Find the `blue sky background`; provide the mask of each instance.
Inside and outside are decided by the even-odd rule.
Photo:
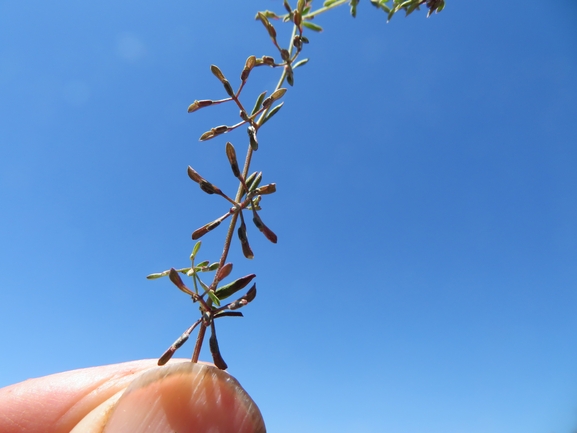
[[[264,182],[277,182],[277,194],[263,198],[262,218],[280,237],[275,247],[251,226],[248,233],[256,258],[251,263],[241,257],[236,239],[233,245],[234,276],[256,272],[259,293],[242,318],[218,321],[219,344],[230,369],[259,404],[270,432],[575,433],[577,422],[577,3],[569,0],[549,4],[535,1],[481,2],[448,0],[446,11],[427,20],[423,10],[406,19],[399,15],[386,25],[386,15],[362,1],[355,20],[344,7],[315,20],[326,30],[311,37],[304,55],[312,60],[297,72],[282,111],[263,128],[253,168],[264,171]],[[264,28],[252,19],[257,10],[283,10],[280,1],[66,2],[0,2],[0,321],[0,386],[64,370],[158,356],[196,319],[196,308],[167,280],[146,281],[146,274],[186,265],[193,244],[189,234],[227,209],[223,200],[203,194],[186,176],[187,164],[230,193],[236,188],[223,151],[227,139],[242,153],[248,141],[243,130],[200,144],[197,138],[210,127],[238,121],[233,106],[212,107],[190,115],[185,109],[195,99],[224,97],[222,88],[208,67],[217,63],[235,85],[247,55],[275,54]],[[248,107],[262,90],[273,90],[279,70],[254,70],[245,93]],[[221,252],[224,227],[204,237],[200,256],[215,262]],[[194,344],[189,341],[178,353],[189,358]],[[288,40],[287,28],[279,31],[282,42]]]

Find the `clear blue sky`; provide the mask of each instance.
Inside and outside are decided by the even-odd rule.
[[[295,87],[286,94],[284,108],[262,131],[254,168],[264,171],[265,182],[277,182],[277,194],[263,198],[262,218],[280,237],[276,247],[249,226],[255,261],[241,259],[237,242],[232,245],[236,276],[255,271],[259,294],[242,319],[224,319],[217,324],[222,351],[230,369],[259,404],[270,432],[415,433],[575,433],[577,424],[577,4],[574,0],[488,2],[448,0],[446,10],[426,20],[424,11],[386,23],[386,16],[362,0],[356,20],[344,8],[316,19],[326,31],[310,35],[309,64],[296,71]],[[201,144],[199,134],[217,124],[237,122],[237,110],[223,105],[188,115],[185,108],[195,99],[224,97],[208,66],[214,62],[236,83],[246,56],[275,53],[263,27],[252,19],[257,10],[283,8],[280,1],[55,2],[5,1],[0,8],[0,386],[63,370],[158,356],[196,319],[196,307],[167,280],[146,281],[146,274],[186,265],[193,244],[189,233],[227,208],[221,199],[204,195],[186,176],[187,164],[229,192],[236,187],[223,153],[226,139],[242,151],[248,143],[244,130]],[[279,71],[258,69],[247,87],[248,106],[260,91],[274,88]],[[201,257],[217,260],[225,233],[220,228],[205,237]],[[193,345],[189,341],[178,353],[189,358]]]

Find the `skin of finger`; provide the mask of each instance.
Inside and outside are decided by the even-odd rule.
[[[102,403],[94,409],[79,422],[69,433],[102,433],[103,430],[109,418],[117,403],[117,402],[125,391],[125,389],[123,389]]]
[[[266,433],[264,422],[257,406],[234,378],[227,373],[212,366],[185,362],[146,371],[131,384],[119,400],[110,416],[103,433],[122,433],[126,432],[137,433],[197,433],[201,432],[222,433]]]
[[[0,433],[67,433],[83,418],[91,411],[119,391],[125,389],[140,373],[156,366],[156,360],[143,360],[119,364],[75,370],[29,380],[0,389]]]

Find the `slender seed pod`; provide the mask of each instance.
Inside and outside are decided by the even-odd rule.
[[[221,354],[219,348],[215,330],[214,321],[210,321],[211,331],[211,335],[209,341],[209,345],[212,356],[213,357],[214,365],[218,368],[225,371],[228,367]]]
[[[244,83],[248,78],[250,73],[256,64],[256,58],[253,54],[246,59],[245,66],[241,74],[241,79]]]
[[[272,66],[275,64],[274,58],[269,56],[263,56],[262,59],[263,63],[267,65]]]
[[[249,137],[249,141],[250,145],[254,152],[258,150],[258,143],[256,129],[252,125],[247,128],[247,132]]]
[[[254,193],[258,195],[264,195],[271,194],[275,192],[276,192],[276,185],[275,183],[271,183],[260,187],[255,189]]]
[[[187,288],[185,284],[184,284],[177,271],[173,268],[171,268],[169,272],[169,277],[172,283],[176,285],[180,290],[189,295],[193,296],[194,294],[191,290]]]
[[[215,65],[211,65],[211,71],[222,83],[225,79],[225,77],[224,75],[219,68]]]
[[[214,101],[210,100],[195,100],[188,108],[188,113],[191,113],[201,108],[212,105]]]
[[[223,267],[218,270],[216,276],[217,281],[221,281],[227,277],[231,272],[233,267],[233,263],[227,263],[223,265]]]
[[[240,178],[241,175],[238,163],[234,146],[229,142],[227,142],[226,145],[226,154],[230,164],[232,170],[235,177]]]
[[[264,224],[261,219],[256,210],[253,210],[253,221],[256,227],[264,234],[267,239],[273,243],[277,244],[277,235]]]
[[[248,239],[246,233],[246,226],[244,222],[244,220],[239,227],[237,231],[238,236],[241,243],[242,250],[244,255],[247,259],[253,259],[254,255],[249,244]]]
[[[237,300],[231,303],[226,306],[229,310],[235,310],[240,308],[246,305],[252,301],[256,296],[256,284],[253,284],[253,285],[246,294]]]
[[[222,82],[226,92],[230,97],[234,97],[235,95],[234,91],[231,85],[228,80],[224,79],[223,82]]]
[[[217,187],[204,179],[202,179],[199,183],[200,188],[205,192],[209,194],[217,194],[221,195],[223,194],[221,190]]]
[[[192,237],[193,240],[196,240],[200,238],[210,231],[216,228],[221,222],[220,220],[216,220],[203,226],[193,232]]]

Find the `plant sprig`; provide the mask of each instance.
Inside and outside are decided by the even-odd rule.
[[[222,85],[227,97],[220,99],[207,99],[195,100],[188,108],[188,112],[192,113],[204,108],[233,102],[239,110],[240,121],[229,125],[223,124],[211,128],[200,136],[199,140],[204,142],[246,126],[248,146],[241,171],[236,150],[231,142],[226,142],[225,153],[233,174],[240,181],[234,199],[189,166],[187,172],[190,179],[198,185],[205,194],[221,196],[230,206],[224,214],[196,229],[192,234],[192,239],[197,240],[217,228],[223,221],[230,219],[219,261],[211,263],[207,260],[194,264],[202,242],[196,241],[190,256],[191,266],[152,274],[146,278],[153,279],[168,276],[171,282],[198,304],[200,316],[165,352],[158,361],[159,366],[165,364],[186,341],[195,329],[199,327],[192,362],[198,362],[207,327],[211,330],[209,345],[214,363],[219,369],[226,369],[227,365],[221,354],[216,335],[214,320],[223,317],[242,317],[242,313],[235,311],[251,302],[256,296],[256,283],[238,299],[223,305],[224,300],[244,289],[257,275],[251,274],[238,278],[227,284],[221,284],[232,272],[233,264],[227,261],[233,236],[236,229],[243,255],[248,259],[255,257],[249,243],[244,211],[251,213],[253,225],[272,243],[277,243],[277,236],[263,221],[260,214],[262,197],[276,192],[276,183],[261,185],[262,171],[249,174],[253,153],[259,150],[258,134],[263,125],[279,112],[285,102],[279,102],[286,94],[287,88],[282,87],[286,80],[290,87],[294,85],[294,70],[306,64],[308,59],[298,59],[309,39],[304,35],[305,31],[321,32],[323,28],[312,21],[319,15],[348,3],[352,17],[356,17],[359,0],[326,0],[320,8],[312,10],[313,0],[298,0],[294,9],[287,0],[283,0],[285,11],[282,15],[271,11],[258,12],[255,18],[263,25],[280,59],[266,55],[258,58],[253,55],[248,57],[240,74],[240,82],[236,90],[218,66],[212,64],[211,71]],[[254,69],[263,66],[282,69],[277,85],[267,98],[267,90],[260,93],[250,113],[241,99],[243,90]],[[424,4],[429,9],[428,16],[445,8],[445,0],[370,0],[373,5],[388,14],[388,21],[398,12],[404,11],[407,16]],[[277,40],[277,31],[271,20],[292,23],[292,32],[286,48]],[[202,280],[201,273],[214,272],[211,283],[207,284]],[[185,285],[180,274],[192,277],[193,290]]]

